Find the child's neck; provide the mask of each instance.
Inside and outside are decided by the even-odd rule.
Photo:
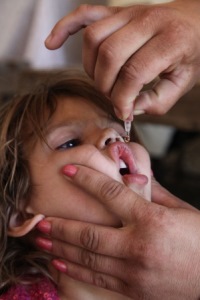
[[[108,300],[127,300],[131,298],[129,298],[117,293],[112,292],[107,290],[81,282],[74,280],[66,275],[61,273],[53,272],[53,278],[55,279],[57,286],[58,290],[58,294],[61,300],[103,300],[101,299]]]

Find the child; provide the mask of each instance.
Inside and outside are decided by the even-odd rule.
[[[150,200],[151,194],[150,188],[151,182],[149,155],[139,143],[136,133],[132,129],[131,138],[132,142],[128,144],[123,141],[125,134],[122,122],[115,117],[112,107],[107,98],[100,94],[85,75],[79,72],[70,71],[49,74],[48,79],[42,81],[35,91],[17,97],[2,106],[0,116],[0,223],[1,228],[0,241],[0,300],[15,299],[23,300],[58,299],[128,299],[125,296],[100,288],[76,281],[52,269],[50,265],[51,256],[44,254],[35,247],[32,242],[36,224],[45,216],[52,216],[91,222],[120,228],[120,221],[91,196],[80,190],[68,179],[62,173],[62,168],[67,164],[80,164],[102,172],[132,188],[148,200]]]

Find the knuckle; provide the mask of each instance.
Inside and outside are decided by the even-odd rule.
[[[123,195],[123,197],[126,197],[126,188],[120,183],[116,181],[106,181],[102,186],[100,192],[100,193],[104,199],[108,200],[112,200],[121,195]]]
[[[159,206],[155,211],[153,210],[152,209],[151,216],[153,224],[155,224],[154,226],[158,227],[161,230],[165,230],[170,226],[168,226],[171,219],[171,217],[167,208],[163,206]]]
[[[82,250],[80,256],[80,260],[84,266],[86,266],[91,269],[94,270],[96,270],[96,254],[95,254],[91,252],[86,250]]]
[[[165,20],[166,22],[171,21],[168,8],[162,6],[156,5],[152,6],[145,6],[147,7],[142,10],[141,9],[141,13],[140,18],[141,22],[140,26],[144,29],[145,32],[148,28],[154,28],[157,20]]]
[[[76,12],[81,15],[84,15],[88,13],[92,8],[92,6],[88,4],[81,4],[81,5],[77,7]]]
[[[165,8],[165,7],[154,5],[155,6],[151,6],[147,5],[149,6],[139,7],[137,17],[139,24],[141,32],[142,32],[145,34],[150,31],[155,31],[157,26],[157,20],[162,20],[168,21],[169,17],[168,16],[168,9]],[[133,21],[135,18],[135,10],[133,10],[131,18]],[[130,12],[131,14],[131,9]]]
[[[81,245],[85,248],[95,252],[99,247],[99,237],[98,233],[95,229],[95,226],[91,225],[89,225],[84,228],[81,233],[80,238]]]
[[[147,235],[145,234],[143,238],[138,241],[137,246],[137,261],[142,265],[144,269],[150,269],[156,265],[158,266],[162,261],[165,257],[167,249],[163,243],[159,238],[159,236],[168,236],[169,224],[171,218],[168,215],[168,211],[165,207],[160,207],[156,210],[152,209],[148,209],[147,214],[146,222],[146,226],[148,229]],[[157,235],[154,233],[157,232]]]
[[[129,287],[124,281],[116,279],[117,278],[111,278],[107,276],[100,273],[92,273],[91,276],[91,283],[95,285],[96,286],[106,289],[114,291],[119,292],[122,294],[127,294]]]
[[[131,82],[136,81],[140,82],[142,78],[141,75],[141,70],[143,69],[142,62],[143,61],[137,62],[136,58],[134,58],[134,63],[132,60],[128,61],[122,66],[120,71],[119,74],[119,78],[125,82]]]
[[[175,45],[174,54],[178,59],[182,55],[184,60],[186,57],[190,57],[190,55],[193,55],[194,49],[193,49],[195,38],[195,34],[194,30],[191,30],[191,26],[190,26],[186,23],[176,19],[171,22],[169,31],[168,32],[167,41],[168,39],[168,44]]]
[[[167,13],[166,9],[161,6],[151,6],[153,7],[148,7],[148,9],[143,11],[143,16],[146,21],[145,24],[149,19],[149,22],[154,22],[159,18],[163,18],[163,15],[167,15]]]
[[[103,274],[97,273],[95,273],[93,277],[93,284],[99,287],[107,289],[108,287],[108,285],[105,278],[104,278]]]
[[[156,228],[158,228],[160,233],[163,228],[163,224],[168,224],[169,218],[168,210],[167,208],[163,206],[159,206],[155,208],[154,206],[147,206],[146,209],[145,215],[146,225],[149,229],[149,232],[153,232]],[[154,239],[154,235],[150,237],[152,238],[152,240]]]
[[[98,33],[95,25],[92,24],[88,26],[84,29],[83,37],[84,41],[88,48],[93,48],[97,43],[98,45]]]
[[[186,35],[188,38],[188,33],[191,34],[190,30],[189,29],[186,24],[175,19],[170,24],[170,28],[169,39],[173,40],[171,41],[177,43],[178,40],[180,42],[182,39],[185,44]],[[189,30],[189,33],[188,31]]]
[[[105,41],[100,45],[98,55],[99,55],[100,63],[104,64],[108,67],[112,65],[116,64],[116,58],[114,53],[117,52],[114,49],[112,44],[114,44],[109,40],[107,41]]]

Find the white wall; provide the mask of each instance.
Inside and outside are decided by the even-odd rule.
[[[67,66],[81,65],[81,35],[77,34],[69,38],[68,42],[60,49],[53,51],[47,50],[44,46],[44,41],[47,36],[54,25],[59,19],[83,3],[94,4],[100,4],[105,5],[108,0],[74,0],[72,1],[62,0],[0,0],[0,26],[1,32],[0,55],[0,63],[7,61],[13,60],[17,62],[26,61],[34,68],[57,68]]]

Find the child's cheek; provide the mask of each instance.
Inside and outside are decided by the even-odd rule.
[[[92,145],[83,145],[85,146],[75,147],[72,152],[72,148],[70,151],[66,151],[66,155],[63,151],[63,155],[61,152],[60,159],[59,167],[62,173],[62,171],[63,167],[68,164],[73,165],[73,164],[78,166],[78,165],[87,167],[95,170],[107,175],[112,178],[118,181],[122,182],[120,174],[116,164],[111,158],[101,152],[95,147]]]

